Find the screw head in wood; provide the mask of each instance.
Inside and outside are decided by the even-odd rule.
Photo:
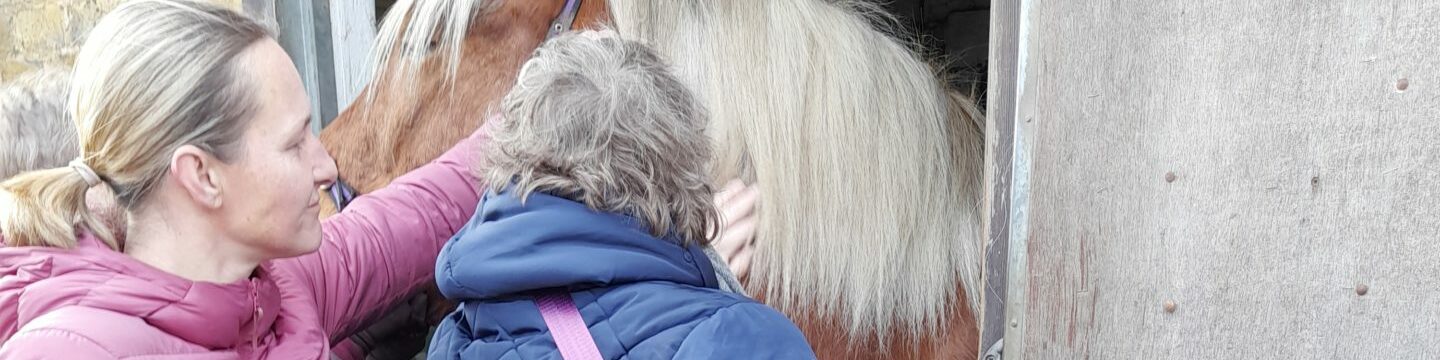
[[[1364,284],[1360,284],[1355,287],[1355,291],[1357,295],[1362,296],[1366,295],[1368,292],[1368,286]]]
[[[1179,177],[1173,172],[1167,172],[1164,176],[1165,181],[1168,183],[1172,183]]]
[[[1401,78],[1397,80],[1395,84],[1396,90],[1402,92],[1407,90],[1408,88],[1408,79],[1404,78]]]
[[[1176,309],[1177,305],[1176,304],[1173,300],[1168,300],[1164,302],[1163,308],[1166,313],[1174,313]]]

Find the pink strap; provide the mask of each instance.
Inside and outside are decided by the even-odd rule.
[[[546,324],[564,360],[598,360],[602,358],[595,343],[576,306],[568,293],[551,293],[537,297],[535,301]]]

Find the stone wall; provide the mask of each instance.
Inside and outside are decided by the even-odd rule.
[[[4,83],[24,73],[46,67],[71,67],[86,35],[102,15],[119,4],[122,0],[0,0],[0,83]],[[239,9],[241,0],[212,0]]]

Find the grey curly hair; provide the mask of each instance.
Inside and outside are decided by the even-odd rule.
[[[523,199],[537,191],[574,200],[598,211],[625,213],[646,222],[652,234],[662,238],[673,232],[685,244],[708,245],[719,220],[708,175],[711,144],[706,132],[707,114],[688,89],[670,72],[668,66],[651,50],[640,43],[609,37],[569,34],[545,42],[522,68],[516,84],[501,102],[501,118],[480,166],[481,174],[493,192],[508,188]]]
[[[45,69],[40,71],[26,74],[13,82],[0,87],[0,155],[0,179],[5,179],[26,171],[62,167],[79,154],[76,128],[66,110],[70,77],[68,71],[56,69]]]

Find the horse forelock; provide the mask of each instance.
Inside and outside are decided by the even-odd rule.
[[[414,89],[414,80],[432,52],[440,52],[441,57],[440,65],[444,67],[447,83],[452,85],[458,73],[464,42],[474,18],[497,6],[499,0],[400,0],[391,8],[380,26],[371,55],[371,78],[384,81],[389,87],[408,91]],[[371,92],[371,101],[375,93]]]
[[[716,180],[740,176],[758,182],[762,195],[758,249],[751,275],[771,304],[790,314],[809,313],[846,322],[852,335],[873,335],[882,344],[892,331],[918,338],[934,333],[954,311],[976,310],[981,250],[979,219],[981,138],[973,118],[979,116],[967,99],[952,99],[932,67],[920,59],[905,40],[897,40],[894,21],[870,3],[826,0],[754,1],[709,1],[639,0],[611,2],[611,15],[621,35],[650,43],[669,58],[681,78],[688,82],[712,113],[711,135],[717,143]]]

